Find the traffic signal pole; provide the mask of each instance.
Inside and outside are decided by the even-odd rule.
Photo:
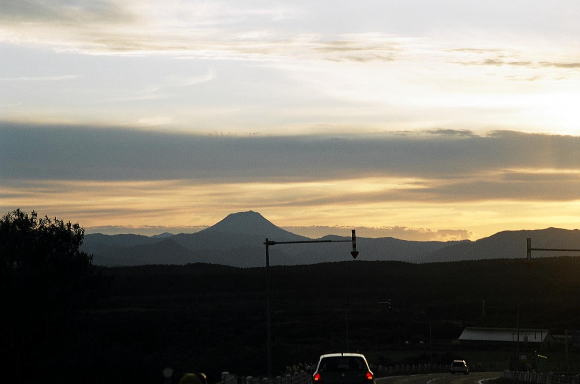
[[[265,273],[266,295],[266,343],[267,365],[267,374],[270,379],[272,376],[272,343],[271,320],[271,286],[270,263],[269,248],[270,246],[286,244],[303,244],[326,243],[344,243],[349,242],[353,245],[350,253],[354,260],[359,254],[356,243],[356,233],[353,228],[350,240],[316,240],[294,241],[273,241],[266,238],[264,242],[265,248]]]
[[[580,249],[575,249],[553,248],[542,248],[532,247],[531,243],[532,239],[531,238],[527,238],[527,260],[530,261],[532,260],[532,251],[541,251],[562,252],[580,252]]]

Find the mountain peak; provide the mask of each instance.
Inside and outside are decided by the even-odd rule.
[[[222,227],[235,227],[237,233],[241,227],[252,226],[252,227],[260,225],[261,226],[275,226],[270,221],[263,217],[260,213],[251,210],[247,211],[232,213],[228,215],[223,219],[219,222],[214,225],[214,227],[218,226]]]
[[[243,217],[250,218],[267,220],[258,212],[251,210],[247,210],[249,211],[245,211],[228,214],[225,219],[232,218],[238,218]]]
[[[301,237],[284,230],[278,227],[265,218],[258,212],[250,210],[250,211],[239,212],[230,214],[220,221],[201,232],[211,232],[232,233],[252,235],[267,237],[271,237],[282,240],[292,239]]]

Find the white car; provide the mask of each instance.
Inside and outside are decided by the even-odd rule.
[[[364,355],[356,353],[334,353],[321,355],[315,372],[313,375],[313,384],[375,384],[373,372],[370,369],[367,361]]]
[[[469,369],[467,364],[465,360],[453,360],[450,367],[450,373],[453,374],[458,373],[462,373],[466,375],[469,374]]]

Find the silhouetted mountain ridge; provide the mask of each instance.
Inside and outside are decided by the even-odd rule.
[[[431,261],[481,260],[486,259],[511,258],[524,258],[527,256],[526,251],[526,238],[532,238],[532,248],[537,248],[580,249],[580,233],[579,229],[569,230],[551,227],[546,229],[536,230],[528,230],[502,231],[488,237],[480,239],[474,242],[470,241],[466,241],[444,248],[433,253]],[[533,258],[540,257],[579,255],[580,252],[561,252],[535,251],[531,254]]]
[[[189,234],[185,233],[174,235],[168,233],[152,237],[128,234],[118,235],[88,234],[85,239],[84,250],[93,254],[95,265],[131,265],[209,263],[241,267],[258,267],[264,265],[265,255],[264,242],[266,238],[277,241],[303,241],[309,238],[292,233],[276,226],[257,212],[248,211],[231,214],[212,226],[199,232]],[[468,260],[524,258],[526,251],[526,238],[531,237],[533,247],[552,248],[580,248],[580,230],[566,230],[552,227],[540,230],[503,231],[476,241],[408,241],[391,237],[371,238],[358,237],[359,260],[386,260],[419,263]],[[291,244],[270,246],[271,265],[293,265],[350,260],[350,237],[327,235],[319,240],[347,240],[343,243]],[[534,252],[534,257],[558,256],[580,254],[575,253]]]

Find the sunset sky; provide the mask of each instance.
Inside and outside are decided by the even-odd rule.
[[[77,222],[86,227],[123,227],[137,233],[153,226],[177,230],[213,224],[232,211],[256,210],[279,226],[333,226],[361,228],[359,236],[377,236],[372,227],[383,228],[382,235],[424,240],[477,239],[507,229],[579,228],[580,201],[580,2],[576,0],[401,0],[321,1],[67,0],[0,0],[0,213],[20,208]]]

